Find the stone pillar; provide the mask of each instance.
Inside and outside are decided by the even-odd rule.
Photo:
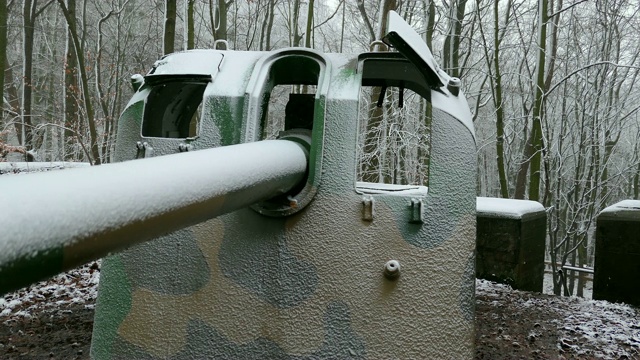
[[[593,299],[623,302],[640,307],[640,287],[638,281],[640,274],[640,200],[624,200],[601,211],[597,218],[594,278]]]
[[[542,292],[543,288],[544,266],[544,257],[546,234],[546,213],[544,208],[540,203],[533,201],[478,197],[477,202],[476,277],[507,284],[516,289],[530,291]]]

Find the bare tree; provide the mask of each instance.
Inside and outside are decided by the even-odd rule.
[[[443,55],[444,68],[451,76],[460,77],[461,75],[459,62],[461,41],[463,27],[463,23],[465,15],[465,9],[467,4],[467,0],[453,0],[449,6],[449,13],[448,17],[449,21],[449,29],[448,29],[443,48],[444,48]],[[495,7],[498,6],[496,1]]]
[[[226,0],[215,0],[215,5],[213,0],[209,0],[210,17],[211,25],[213,32],[214,40],[228,40],[227,31],[228,31],[228,27],[227,23],[228,19],[228,10],[230,6],[234,3],[234,0],[224,1]]]
[[[80,75],[82,94],[84,106],[86,114],[90,137],[90,141],[91,157],[90,162],[95,165],[101,164],[101,158],[99,150],[98,138],[92,101],[84,58],[84,51],[80,42],[80,39],[75,28],[68,26],[72,39],[77,60],[78,60],[78,68]],[[64,0],[58,0],[58,2],[68,25],[73,23],[74,20],[66,6]]]
[[[80,120],[80,112],[78,100],[81,96],[79,89],[79,83],[77,74],[78,64],[70,29],[66,35],[65,59],[63,68],[64,78],[63,96],[64,102],[64,125],[65,151],[65,158],[72,161],[75,157],[75,152],[70,151],[75,143],[80,140],[78,136],[81,124]],[[67,27],[72,28],[77,32],[76,0],[67,0],[67,7],[71,21]]]
[[[194,12],[194,8],[195,0],[187,0],[187,21],[186,19],[187,25],[187,49],[193,49],[195,46],[195,41]]]
[[[164,25],[163,48],[163,53],[166,54],[173,53],[174,51],[175,38],[176,18],[176,10],[177,12],[176,0],[165,0],[165,20]]]
[[[33,83],[33,57],[36,19],[54,0],[49,1],[39,9],[37,6],[38,0],[23,0],[23,77],[22,92],[21,125],[23,144],[27,150],[34,150],[34,128],[32,120],[32,105]],[[31,152],[26,152],[25,161],[31,161],[36,160]]]
[[[0,64],[5,64],[7,57],[7,16],[8,18],[7,0],[0,0]],[[0,99],[4,101],[4,67],[3,69],[3,74],[0,74]],[[3,103],[0,109],[0,129],[3,129],[4,112],[1,108],[4,108]]]
[[[504,198],[509,198],[509,190],[506,170],[504,153],[505,133],[504,127],[505,119],[504,101],[502,93],[503,87],[500,60],[500,51],[501,43],[510,20],[510,16],[512,4],[511,0],[507,2],[505,14],[505,19],[503,27],[500,26],[499,8],[501,3],[497,0],[493,2],[493,41],[491,45],[485,41],[483,26],[480,20],[481,14],[481,3],[479,0],[476,9],[476,17],[479,23],[479,29],[481,33],[490,83],[491,93],[495,109],[496,127],[496,157],[500,191],[500,196]],[[491,48],[494,54],[488,53]],[[503,31],[499,31],[502,27]]]

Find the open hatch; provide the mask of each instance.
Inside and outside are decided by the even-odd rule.
[[[418,33],[399,15],[395,11],[390,11],[388,17],[388,23],[387,33],[383,40],[394,48],[413,64],[424,77],[427,83],[433,88],[443,87],[446,82],[441,77],[431,51]]]
[[[420,36],[395,11],[388,14],[388,32],[384,39],[386,43],[398,50],[398,52],[385,52],[365,53],[360,55],[362,79],[359,101],[359,122],[358,163],[356,185],[357,192],[367,194],[426,196],[428,188],[431,142],[431,122],[432,116],[431,97],[433,91],[442,92],[441,88],[447,81],[439,71],[431,52]]]

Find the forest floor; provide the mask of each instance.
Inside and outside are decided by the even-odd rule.
[[[640,309],[625,305],[570,297],[559,297],[537,293],[514,291],[510,287],[482,280],[476,280],[476,359],[640,359]],[[88,359],[99,271],[99,263],[92,263],[11,294],[5,295],[0,301],[0,359]]]

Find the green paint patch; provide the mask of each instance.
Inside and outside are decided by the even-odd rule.
[[[321,180],[318,174],[321,174],[322,166],[323,141],[313,141],[313,139],[323,139],[325,122],[325,107],[326,97],[322,94],[315,102],[314,119],[312,133],[312,140],[309,163],[312,165],[309,168],[309,174],[308,178],[310,183],[317,186]]]
[[[221,146],[233,145],[241,142],[241,123],[243,116],[242,112],[243,108],[243,98],[232,98],[226,99],[211,99],[211,104],[209,108],[210,116],[219,128],[221,139]]]
[[[337,75],[337,79],[349,80],[357,74],[357,65],[358,59],[354,58],[348,61],[345,65],[345,66],[340,69]]]
[[[118,328],[129,312],[131,308],[132,289],[123,264],[119,255],[116,255],[103,259],[102,266],[98,300],[97,300],[93,335],[91,349],[91,359],[108,359],[112,358],[113,344],[117,337]]]
[[[119,120],[119,126],[124,123],[128,123],[133,122],[140,126],[141,126],[143,117],[144,107],[144,101],[138,101],[126,109],[123,113]]]

